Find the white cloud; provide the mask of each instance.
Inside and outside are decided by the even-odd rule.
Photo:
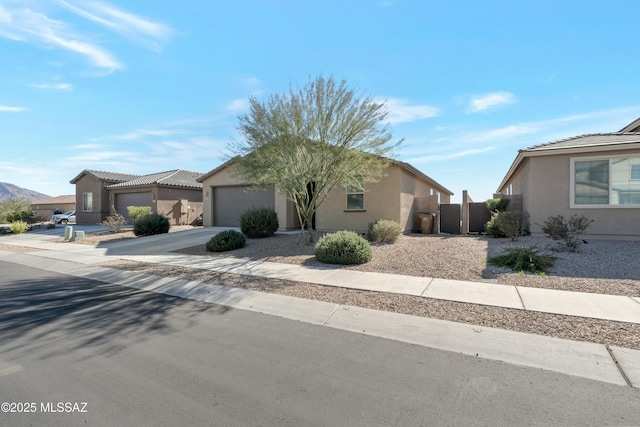
[[[0,112],[21,112],[26,111],[26,108],[22,107],[8,106],[0,105]]]
[[[165,129],[150,130],[146,129],[137,129],[133,131],[125,134],[123,134],[114,136],[115,139],[126,140],[130,140],[139,139],[143,138],[147,136],[153,136],[164,137],[169,136],[174,134],[185,133],[185,132],[167,130]]]
[[[385,101],[378,101],[385,103],[388,109],[389,113],[387,117],[387,122],[390,124],[395,124],[408,122],[412,122],[437,116],[440,111],[435,107],[427,105],[408,105],[407,101],[402,99],[389,99]]]
[[[43,89],[67,90],[68,90],[72,89],[72,85],[68,83],[59,83],[57,84],[31,84],[31,88],[32,87]]]
[[[60,3],[76,14],[110,29],[137,43],[144,45],[156,51],[160,50],[161,44],[174,34],[174,30],[169,26],[163,23],[144,18],[118,9],[104,2],[87,2],[82,4],[82,8],[72,2],[60,0]]]
[[[473,149],[468,149],[449,153],[441,154],[430,155],[411,159],[411,162],[422,163],[454,159],[483,153],[497,149],[495,146],[489,146],[481,148]]]
[[[487,109],[501,105],[516,103],[515,95],[509,92],[495,92],[476,97],[471,99],[468,108],[468,112],[471,113],[479,112],[489,110]]]
[[[249,105],[247,100],[245,99],[235,99],[227,105],[226,110],[235,113],[237,113],[241,112],[247,109]]]

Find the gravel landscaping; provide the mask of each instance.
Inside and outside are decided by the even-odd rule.
[[[394,245],[373,245],[374,256],[371,262],[357,266],[340,267],[345,269],[505,284],[562,290],[621,295],[640,297],[640,241],[589,240],[578,253],[559,252],[551,250],[557,243],[542,237],[525,237],[516,242],[479,236],[454,236],[413,234],[402,236]],[[297,282],[243,276],[181,267],[116,260],[101,264],[107,267],[199,281],[206,283],[235,287],[387,311],[562,338],[640,349],[640,325],[635,324],[503,308],[378,292],[354,290]],[[206,252],[205,241],[194,242],[194,246],[180,250],[179,253],[210,257],[229,257],[304,265],[323,265],[314,258],[312,246],[298,245],[298,234],[279,234],[265,239],[248,239],[245,248],[219,254]],[[555,265],[547,275],[520,274],[507,269],[491,266],[486,263],[487,258],[501,253],[504,248],[515,245],[524,246],[536,245],[557,258]],[[95,244],[107,240],[136,238],[131,231],[122,233],[101,233],[77,242],[83,244]],[[0,250],[19,250],[21,249],[0,244]],[[171,232],[180,230],[172,227]]]

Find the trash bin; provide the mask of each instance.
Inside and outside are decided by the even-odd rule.
[[[420,232],[423,234],[432,234],[433,225],[435,216],[433,213],[423,212],[419,212],[418,215]]]

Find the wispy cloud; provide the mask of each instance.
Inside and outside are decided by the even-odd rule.
[[[32,84],[29,86],[41,89],[46,89],[65,90],[71,90],[73,86],[71,84],[67,83],[59,83],[55,84]]]
[[[238,113],[243,111],[247,109],[249,105],[249,104],[247,99],[235,99],[228,104],[226,108],[228,112]]]
[[[387,122],[390,124],[394,124],[412,122],[437,116],[440,111],[435,107],[427,105],[408,105],[408,101],[401,99],[389,99],[385,101],[379,101],[385,103],[388,109],[389,113],[387,117]]]
[[[10,106],[0,105],[0,112],[21,112],[26,111],[26,108],[22,107]]]
[[[84,56],[94,66],[112,71],[121,69],[125,67],[116,56],[102,45],[109,40],[102,35],[98,38],[77,30],[75,26],[64,20],[50,18],[41,10],[46,9],[48,14],[52,8],[52,4],[29,3],[27,8],[19,2],[0,5],[0,36],[12,40],[65,50]],[[89,2],[78,6],[72,1],[59,0],[58,4],[82,18],[105,27],[129,40],[159,52],[163,44],[175,33],[171,27],[163,23],[150,20],[116,8],[104,2]]]
[[[420,163],[424,163],[438,161],[456,159],[473,155],[484,153],[495,150],[497,147],[493,146],[484,147],[475,149],[468,149],[460,151],[456,151],[447,153],[424,156],[410,159],[413,162]]]
[[[143,138],[149,136],[162,137],[166,137],[171,135],[185,133],[185,131],[180,131],[164,129],[154,129],[156,130],[148,129],[137,129],[135,130],[124,134],[118,135],[113,136],[113,138],[121,140],[134,140]]]
[[[509,92],[496,92],[492,93],[486,94],[470,99],[467,112],[472,113],[481,112],[500,105],[511,104],[515,103],[516,101],[515,95]]]
[[[166,24],[126,12],[118,9],[104,2],[83,2],[82,7],[75,2],[59,0],[59,2],[75,14],[108,28],[134,42],[145,46],[157,51],[159,51],[163,44],[174,34],[174,30]]]

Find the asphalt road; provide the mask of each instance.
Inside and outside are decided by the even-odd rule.
[[[269,316],[120,287],[0,262],[0,402],[7,402],[15,412],[0,412],[0,426],[70,426],[74,425],[141,426],[302,426],[537,425],[640,425],[640,390],[496,362]]]

